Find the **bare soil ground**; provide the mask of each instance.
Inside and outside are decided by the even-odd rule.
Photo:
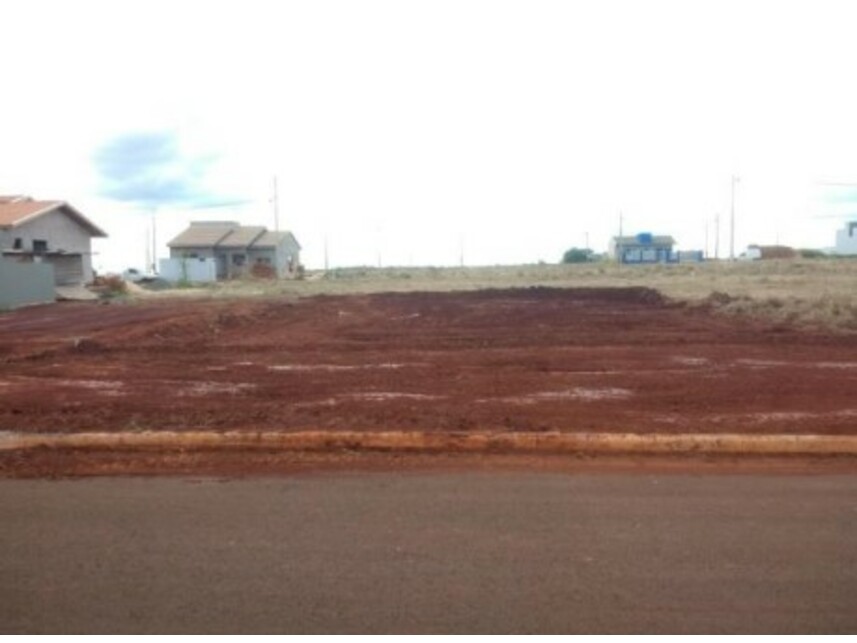
[[[0,431],[47,432],[163,430],[299,430],[548,431],[701,433],[857,434],[857,336],[805,331],[782,324],[712,315],[703,307],[672,304],[650,289],[565,289],[531,288],[447,293],[400,293],[265,300],[163,300],[107,305],[69,303],[25,309],[0,316]]]

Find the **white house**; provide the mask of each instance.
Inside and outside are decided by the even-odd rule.
[[[261,226],[243,226],[236,222],[226,221],[200,221],[191,223],[188,228],[168,243],[171,260],[211,259],[216,262],[216,279],[229,279],[251,274],[283,278],[296,277],[300,263],[300,246],[292,233],[287,231],[280,232],[270,231]]]
[[[0,255],[10,260],[28,263],[47,263],[53,266],[55,284],[59,286],[71,286],[89,284],[93,279],[91,241],[92,237],[107,237],[105,233],[65,201],[40,201],[24,196],[0,196]]]

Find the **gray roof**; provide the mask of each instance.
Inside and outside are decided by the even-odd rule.
[[[216,248],[233,249],[256,248],[274,248],[279,246],[285,239],[290,237],[296,246],[301,248],[291,232],[286,231],[280,232],[269,231],[264,226],[243,226],[231,221],[222,222],[194,222],[184,231],[167,244],[170,248]]]
[[[240,226],[235,228],[224,238],[217,243],[217,247],[228,248],[246,248],[266,232],[265,228],[261,226]]]
[[[212,247],[216,245],[234,230],[234,225],[229,223],[225,223],[221,225],[208,224],[210,225],[192,225],[168,243],[168,247]]]
[[[253,248],[272,248],[277,247],[282,244],[282,242],[291,237],[292,243],[300,249],[300,245],[292,233],[287,231],[282,231],[278,232],[272,231],[265,231],[264,234],[255,240],[252,245]]]

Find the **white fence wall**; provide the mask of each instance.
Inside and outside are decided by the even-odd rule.
[[[171,282],[189,282],[196,283],[216,281],[216,261],[212,258],[172,258],[159,260],[160,277]]]

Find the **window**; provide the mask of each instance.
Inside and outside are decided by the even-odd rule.
[[[43,240],[33,240],[33,252],[39,254],[47,252],[47,241]]]
[[[241,266],[245,265],[246,260],[246,256],[242,254],[232,254],[232,261],[233,265],[237,266]]]
[[[23,248],[23,242],[22,238],[15,238],[13,244],[13,249],[18,250],[24,249]]]

